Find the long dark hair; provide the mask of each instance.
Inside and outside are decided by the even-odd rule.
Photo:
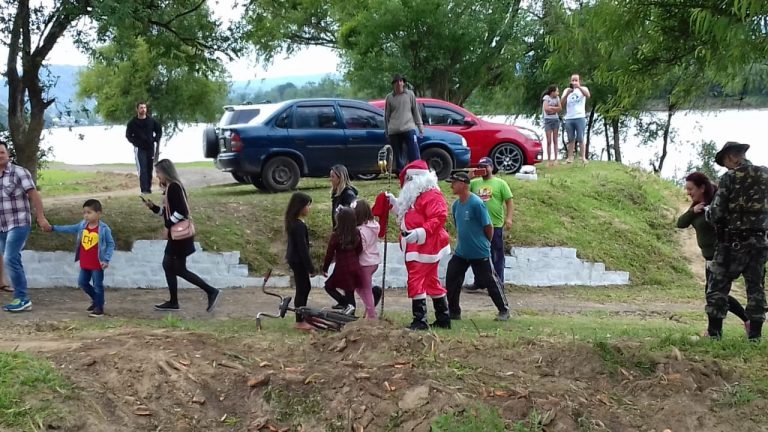
[[[554,84],[551,85],[550,84],[542,95],[542,98],[549,95],[553,92],[558,89],[558,86]]]
[[[717,190],[717,188],[704,173],[698,172],[693,172],[686,177],[684,181],[689,181],[699,188],[703,187],[704,189],[703,201],[702,202],[706,205],[710,204]],[[697,201],[691,204],[694,205],[699,204]]]
[[[284,224],[285,232],[288,233],[293,225],[299,218],[303,209],[308,205],[312,203],[312,198],[307,194],[300,192],[296,192],[292,194],[285,212]]]
[[[354,249],[360,241],[359,234],[357,230],[357,221],[355,211],[348,207],[340,207],[337,216],[337,224],[335,230],[336,235],[337,235],[342,249]]]
[[[356,219],[357,225],[361,225],[365,223],[374,219],[371,208],[368,202],[362,199],[356,201],[355,208],[354,208]]]

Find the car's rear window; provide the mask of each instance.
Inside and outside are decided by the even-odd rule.
[[[220,121],[220,126],[226,126],[234,124],[243,124],[249,122],[260,113],[260,108],[253,108],[251,109],[243,109],[239,110],[225,111]]]
[[[274,113],[286,105],[283,103],[277,103],[273,104],[263,104],[255,105],[252,107],[236,110],[230,107],[225,107],[225,111],[220,120],[219,127],[222,127],[239,124],[261,124]]]

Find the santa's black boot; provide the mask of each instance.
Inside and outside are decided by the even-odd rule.
[[[413,320],[408,328],[412,330],[429,330],[429,326],[426,318],[427,312],[427,308],[426,299],[412,299],[412,306]]]
[[[451,322],[450,315],[448,311],[448,306],[447,297],[444,296],[439,298],[432,298],[434,307],[436,320],[432,324],[432,326],[441,328],[450,329],[451,327]]]

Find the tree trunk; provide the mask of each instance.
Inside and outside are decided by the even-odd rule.
[[[619,130],[620,125],[619,118],[615,118],[611,120],[611,125],[613,133],[613,147],[615,159],[616,162],[622,162],[621,150],[620,141],[620,128]]]
[[[611,146],[610,143],[608,131],[608,124],[607,119],[603,118],[604,135],[606,143],[606,148],[605,146],[607,156],[607,160],[610,161],[612,160]]]
[[[676,109],[673,105],[669,105],[668,107],[666,123],[665,122],[664,128],[662,150],[659,160],[658,167],[654,166],[654,170],[657,174],[661,174],[665,160],[667,156],[668,152],[667,153],[669,139],[669,135],[671,127],[671,121],[676,111]]]
[[[595,108],[596,107],[592,106],[588,119],[587,129],[585,143],[584,153],[583,157],[589,159],[589,153],[591,138],[591,133],[594,121],[595,112]]]
[[[32,46],[30,9],[29,0],[18,0],[9,37],[6,75],[9,89],[8,102],[8,127],[16,158],[16,163],[28,169],[36,181],[37,175],[40,137],[44,126],[45,111],[55,101],[44,97],[44,88],[40,79],[40,71],[46,58],[59,39],[77,17],[85,11],[86,4],[77,4],[80,9],[57,10],[47,20],[47,32],[38,39],[37,46]],[[21,77],[19,73],[19,59],[21,59]],[[29,105],[25,104],[28,99]]]

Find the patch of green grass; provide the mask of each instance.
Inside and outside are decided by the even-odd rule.
[[[326,401],[318,393],[305,390],[299,392],[293,393],[277,387],[269,386],[264,392],[263,397],[266,402],[269,403],[276,412],[276,419],[280,424],[289,423],[295,427],[300,426],[302,420],[318,419],[325,410]]]
[[[56,424],[59,419],[64,419],[66,413],[61,410],[60,405],[56,403],[57,399],[70,393],[71,386],[52,366],[49,362],[24,353],[16,352],[0,352],[0,424],[15,430],[42,430],[49,424]]]
[[[431,428],[431,432],[470,432],[483,431],[492,432],[505,430],[505,422],[496,408],[483,405],[475,405],[463,410],[446,413],[439,416],[432,421]]]
[[[727,408],[734,408],[746,405],[763,397],[755,391],[751,386],[737,383],[732,385],[726,385],[722,390],[718,397],[716,404],[719,406]]]
[[[546,424],[551,418],[552,413],[541,413],[537,410],[533,409],[525,420],[520,420],[515,423],[512,429],[513,432],[543,432],[543,424]]]

